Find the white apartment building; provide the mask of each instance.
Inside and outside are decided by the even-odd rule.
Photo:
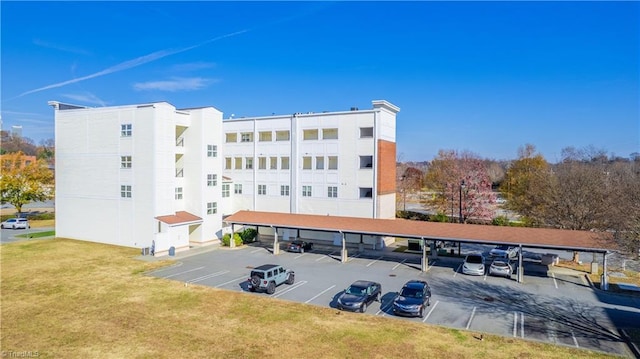
[[[197,245],[218,244],[224,230],[223,216],[241,210],[249,210],[378,218],[395,218],[395,131],[397,107],[385,101],[373,101],[373,109],[222,120],[222,113],[213,107],[178,109],[166,102],[111,107],[91,108],[51,101],[55,115],[56,161],[56,236],[138,248],[154,247],[156,255],[171,254]]]
[[[247,210],[373,218],[395,218],[395,131],[397,107],[385,101],[373,101],[373,109],[315,113],[298,113],[293,115],[230,119],[224,120],[223,157],[223,172],[225,177],[232,179],[233,204],[225,214],[231,214],[238,210]]]

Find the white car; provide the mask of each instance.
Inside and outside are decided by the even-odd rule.
[[[512,260],[510,259],[515,259],[518,255],[518,248],[516,247],[505,245],[499,245],[489,251],[489,256],[492,258],[502,258]]]
[[[3,229],[7,228],[14,229],[29,229],[30,227],[28,220],[25,218],[11,218],[1,223],[0,227]]]
[[[484,275],[485,273],[484,257],[479,254],[468,254],[465,259],[462,268],[462,273],[469,275]]]

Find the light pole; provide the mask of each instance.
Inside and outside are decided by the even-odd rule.
[[[463,179],[459,187],[459,223],[463,223],[462,202],[462,191],[465,186],[465,182]]]

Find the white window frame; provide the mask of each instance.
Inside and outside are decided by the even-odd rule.
[[[132,198],[132,186],[130,185],[121,185],[121,198]]]
[[[305,197],[311,197],[312,195],[312,186],[302,186],[302,196]]]
[[[328,164],[327,169],[330,170],[337,170],[338,168],[338,156],[328,156]]]
[[[323,140],[339,139],[338,138],[338,128],[328,128],[326,129],[322,129],[322,135]]]
[[[222,186],[222,196],[223,198],[227,198],[230,197],[230,184],[228,183],[223,183]]]
[[[266,195],[267,193],[267,186],[263,184],[259,184],[258,187],[258,195]]]
[[[338,196],[338,187],[336,186],[328,186],[328,197],[331,198],[337,198]]]
[[[211,187],[213,186],[217,186],[217,174],[208,174],[207,177],[207,186]]]
[[[242,184],[234,184],[234,194],[242,194]]]
[[[288,185],[281,185],[281,196],[289,196],[290,194],[290,186]]]
[[[121,124],[121,137],[131,137],[132,135],[132,124]]]
[[[217,157],[217,145],[208,145],[207,148],[207,156],[209,157],[213,157],[213,158]]]
[[[253,133],[251,132],[245,132],[241,133],[241,138],[240,142],[244,143],[253,142]]]
[[[209,215],[216,214],[217,212],[217,202],[208,202],[207,205],[207,214]]]
[[[183,188],[181,187],[176,187],[175,190],[175,199],[178,200],[182,200],[183,198]]]

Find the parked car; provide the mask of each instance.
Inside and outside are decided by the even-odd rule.
[[[489,255],[492,258],[505,258],[511,260],[511,259],[515,259],[518,255],[519,249],[516,247],[505,245],[499,245],[494,248],[490,250]]]
[[[513,270],[511,265],[508,260],[504,259],[495,259],[491,264],[489,270],[489,275],[498,276],[503,276],[508,278],[512,278],[511,277]]]
[[[365,312],[369,304],[375,301],[379,301],[381,293],[381,284],[376,282],[363,280],[358,280],[352,284],[341,294],[337,300],[337,306],[339,310],[359,311],[363,313]]]
[[[470,275],[484,275],[485,273],[484,257],[480,254],[468,254],[465,258],[462,268],[462,273]]]
[[[424,317],[425,313],[425,307],[430,305],[431,291],[427,281],[412,280],[405,283],[398,296],[394,299],[393,306],[393,314],[400,315]]]
[[[313,248],[313,243],[299,240],[293,240],[287,247],[287,251],[292,252],[303,253],[306,251],[312,250]]]
[[[280,265],[270,264],[266,264],[257,267],[252,270],[250,275],[248,287],[250,291],[265,291],[269,294],[273,294],[277,286],[285,283],[290,285],[294,283],[295,277],[294,271],[290,270],[286,270]]]
[[[29,229],[30,227],[28,220],[25,218],[11,218],[1,223],[0,226],[3,229],[7,228],[14,229]]]

